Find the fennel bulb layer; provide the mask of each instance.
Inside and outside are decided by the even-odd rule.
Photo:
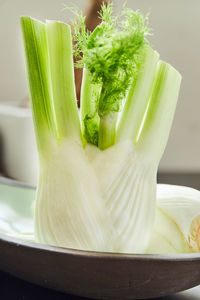
[[[151,230],[146,230],[153,227],[155,207],[156,203],[156,174],[157,170],[155,165],[151,164],[140,152],[139,154],[133,145],[132,141],[123,141],[103,151],[96,149],[95,155],[90,153],[90,151],[95,151],[91,145],[87,150],[88,156],[93,158],[91,162],[94,168],[99,184],[102,199],[105,204],[105,211],[107,212],[112,228],[112,234],[111,238],[114,252],[144,253],[150,238]]]
[[[171,185],[157,184],[157,205],[154,229],[149,246],[148,247],[147,253],[161,253],[165,254],[172,253],[181,253],[200,252],[200,191],[188,187]]]
[[[107,213],[104,208],[100,193],[98,189],[98,183],[95,173],[89,163],[82,146],[69,140],[63,140],[58,147],[57,144],[52,148],[48,158],[48,164],[40,162],[40,178],[37,193],[35,220],[35,237],[37,241],[48,244],[58,246],[88,250],[108,251],[110,248],[108,241],[109,231]]]

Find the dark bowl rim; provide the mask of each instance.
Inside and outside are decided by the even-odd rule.
[[[0,184],[3,184],[16,187],[20,187],[30,189],[36,189],[36,186],[30,184],[22,181],[20,181],[13,179],[2,176],[0,176]]]
[[[2,234],[0,234],[0,242],[7,243],[13,246],[21,247],[26,248],[44,251],[45,252],[52,252],[50,253],[69,255],[83,257],[88,257],[100,259],[101,258],[107,259],[122,260],[122,259],[127,260],[136,260],[169,261],[200,261],[200,253],[177,254],[165,254],[167,255],[159,254],[140,254],[118,253],[90,251],[74,249],[52,246],[34,242],[31,242],[20,239]]]
[[[0,242],[12,244],[13,246],[16,245],[17,247],[21,246],[26,248],[30,248],[44,251],[49,252],[59,253],[86,257],[114,259],[119,260],[117,259],[145,260],[180,261],[185,261],[185,260],[189,261],[200,260],[200,253],[176,254],[139,254],[123,253],[103,252],[91,251],[81,250],[69,248],[65,248],[54,246],[47,245],[39,243],[27,241],[13,237],[2,234],[0,234]],[[6,185],[30,189],[36,189],[36,186],[31,185],[27,183],[4,177],[0,175],[0,184],[4,184]]]

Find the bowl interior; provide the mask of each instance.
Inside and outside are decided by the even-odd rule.
[[[33,234],[33,215],[35,192],[35,188],[29,186],[25,184],[21,184],[15,181],[7,179],[1,178],[0,183],[0,233],[6,235],[20,237],[20,234],[23,232],[25,240],[27,235]]]

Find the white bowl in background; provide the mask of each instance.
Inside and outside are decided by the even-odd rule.
[[[20,107],[16,104],[10,103],[0,104],[0,142],[1,160],[3,164],[3,170],[6,175],[14,179],[36,185],[37,178],[38,168],[38,163],[36,146],[33,125],[31,112],[29,108]]]

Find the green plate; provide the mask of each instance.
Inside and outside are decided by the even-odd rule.
[[[17,181],[10,180],[8,179],[0,178],[0,234],[18,237],[22,236],[25,240],[26,238],[33,239],[33,232],[34,228],[33,219],[33,212],[35,193],[35,189],[27,185],[18,183]]]
[[[0,269],[28,281],[50,288],[76,295],[98,299],[146,299],[169,295],[195,286],[200,284],[200,254],[168,255],[134,255],[80,251],[72,249],[66,249],[39,244],[30,241],[33,237],[33,217],[35,190],[34,188],[14,181],[1,178],[0,181]],[[175,296],[174,295],[173,299],[199,299],[199,289],[196,294],[192,293]]]

